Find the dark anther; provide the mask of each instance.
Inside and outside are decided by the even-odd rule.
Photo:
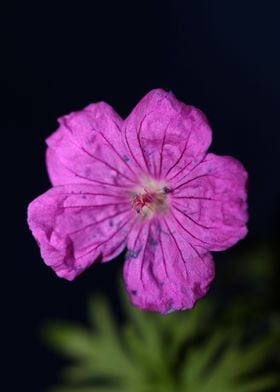
[[[163,186],[163,191],[166,195],[167,194],[171,192],[171,189],[165,186],[164,188]]]

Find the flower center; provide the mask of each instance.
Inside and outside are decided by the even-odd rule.
[[[140,216],[145,217],[151,217],[158,213],[163,213],[167,212],[169,205],[169,200],[168,193],[170,193],[170,189],[166,185],[165,183],[149,179],[145,179],[140,186],[133,190],[132,201],[132,207]]]

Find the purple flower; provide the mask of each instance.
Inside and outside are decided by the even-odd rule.
[[[178,101],[172,93],[158,89],[150,92],[142,99],[126,119],[122,120],[108,104],[102,102],[90,105],[81,111],[72,113],[61,118],[59,129],[47,139],[47,166],[53,188],[33,201],[28,207],[28,220],[30,228],[40,247],[42,258],[61,277],[71,280],[92,264],[99,261],[106,262],[114,258],[127,247],[124,275],[126,287],[133,304],[143,309],[164,313],[192,308],[196,301],[206,293],[214,276],[214,266],[211,251],[220,251],[232,246],[246,235],[247,208],[246,199],[246,188],[247,174],[241,163],[231,157],[214,155],[206,152],[211,143],[211,130],[203,113],[195,108]]]

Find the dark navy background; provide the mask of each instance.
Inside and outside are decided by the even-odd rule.
[[[6,365],[2,378],[6,391],[43,391],[56,380],[57,370],[63,361],[45,347],[40,338],[40,328],[48,319],[61,318],[84,321],[86,300],[92,291],[99,291],[111,296],[114,305],[117,288],[117,272],[123,261],[123,256],[111,263],[91,268],[74,282],[70,283],[57,278],[41,261],[37,247],[26,225],[26,209],[27,203],[50,187],[44,161],[45,145],[43,140],[57,128],[56,118],[93,102],[104,100],[112,105],[121,115],[126,116],[141,97],[153,88],[160,87],[171,90],[184,102],[197,106],[207,114],[214,131],[214,141],[211,150],[218,154],[233,155],[244,163],[250,174],[250,236],[244,241],[264,241],[275,235],[279,216],[279,198],[280,190],[279,161],[280,131],[279,126],[280,58],[279,43],[280,35],[279,18],[280,6],[278,1],[197,1],[178,0],[162,1],[92,1],[87,3],[80,1],[11,1],[2,11],[0,27],[4,43],[1,47],[1,136],[2,230],[1,282],[2,294],[1,324],[4,328],[2,339],[6,347],[2,359]],[[219,275],[219,263],[223,256],[218,256],[217,271]]]

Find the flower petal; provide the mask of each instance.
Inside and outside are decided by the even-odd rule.
[[[144,310],[148,310],[157,311],[161,313],[169,313],[173,311],[188,309],[192,308],[197,300],[206,294],[210,283],[214,276],[214,266],[211,254],[205,251],[201,248],[196,248],[187,242],[185,237],[173,231],[167,220],[161,220],[155,219],[143,226],[135,227],[129,235],[127,255],[124,270],[124,277],[127,289],[133,304]]]
[[[189,170],[203,158],[211,142],[211,130],[203,113],[192,106],[187,105],[177,100],[173,94],[160,89],[150,91],[141,101],[140,101],[125,121],[123,125],[124,126],[123,137],[131,156],[139,170],[143,172],[147,175],[151,175],[157,178],[171,178],[178,175],[183,171]]]
[[[108,261],[115,257],[124,249],[132,218],[130,203],[120,194],[113,194],[107,191],[103,191],[98,187],[74,184],[76,185],[56,186],[33,201],[28,208],[28,222],[31,230],[40,247],[42,257],[47,265],[53,268],[58,276],[71,280],[92,264],[98,260]]]
[[[190,173],[186,174],[184,179],[177,183],[172,185],[172,209],[171,213],[176,223],[177,229],[183,231],[189,240],[194,244],[199,244],[209,250],[213,251],[226,249],[234,244],[244,237],[247,233],[246,223],[248,219],[246,198],[247,199],[246,185],[247,183],[247,172],[239,161],[231,157],[208,154],[204,160]]]
[[[46,157],[48,170],[53,185],[62,185],[72,183],[105,184],[115,187],[124,186],[133,183],[135,175],[127,162],[129,158],[121,139],[121,132],[122,120],[113,110],[110,106],[102,102],[90,105],[83,110],[72,113],[59,119],[60,125],[59,129],[47,139],[48,148]]]

